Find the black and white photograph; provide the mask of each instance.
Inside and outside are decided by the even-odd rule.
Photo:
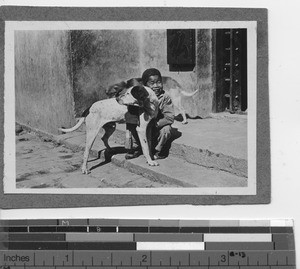
[[[10,54],[5,63],[9,72],[6,77],[7,98],[12,98],[15,106],[6,107],[16,116],[10,127],[15,127],[15,139],[11,139],[9,149],[16,156],[11,179],[7,173],[5,187],[9,190],[31,192],[88,189],[97,192],[136,193],[217,194],[255,194],[256,188],[255,166],[256,118],[256,22],[108,22],[32,22],[9,22],[6,26],[6,53]],[[13,132],[6,137],[13,138]]]
[[[207,204],[230,203],[266,203],[270,202],[268,87],[268,51],[267,12],[262,9],[190,9],[162,9],[150,20],[146,9],[112,8],[94,10],[71,8],[48,8],[32,9],[20,8],[4,18],[3,40],[4,90],[4,167],[3,192],[7,198],[15,194],[22,195],[27,202],[31,194],[42,194],[52,202],[62,198],[64,193],[78,206],[76,197],[86,197],[83,202],[89,204],[90,199],[104,205],[141,203],[202,203]],[[176,10],[181,20],[169,20]],[[11,19],[19,14],[18,19]],[[77,14],[75,21],[72,14]]]

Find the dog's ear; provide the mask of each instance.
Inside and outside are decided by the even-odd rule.
[[[124,95],[127,91],[127,89],[125,88],[119,91],[115,94],[115,97],[118,97]]]
[[[134,87],[134,86],[138,86],[142,85],[141,79],[137,78],[132,78],[128,80],[127,79],[126,86],[127,88]]]
[[[123,81],[122,82],[114,84],[109,86],[107,90],[105,91],[109,98],[118,96],[121,91],[126,88],[126,83],[127,82]]]
[[[132,88],[131,93],[134,98],[138,100],[139,104],[141,102],[143,103],[149,99],[149,94],[147,90],[142,86],[136,86]]]
[[[113,85],[114,90],[116,90],[116,92],[119,92],[126,88],[126,82],[124,81],[121,82]]]

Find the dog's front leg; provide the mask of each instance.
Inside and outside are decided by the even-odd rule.
[[[147,138],[148,137],[146,133],[149,121],[144,120],[144,118],[142,117],[140,117],[140,126],[139,126],[136,128],[140,142],[142,149],[144,157],[145,156],[147,163],[151,166],[158,166],[159,164],[151,159],[149,146]]]
[[[159,164],[155,161],[152,160],[150,156],[149,146],[147,141],[146,134],[146,130],[139,127],[137,127],[137,131],[139,138],[143,153],[144,157],[145,156],[147,163],[151,166],[158,166]]]

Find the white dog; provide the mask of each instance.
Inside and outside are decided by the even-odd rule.
[[[85,111],[76,125],[69,129],[59,128],[63,132],[71,132],[77,130],[85,121],[86,125],[86,142],[83,160],[82,173],[86,174],[90,173],[87,167],[87,163],[90,150],[101,127],[105,130],[105,134],[103,135],[102,139],[107,149],[111,149],[108,143],[109,138],[115,130],[116,126],[115,123],[124,120],[124,116],[127,111],[127,105],[135,105],[141,107],[143,112],[140,116],[140,124],[137,128],[137,132],[141,143],[143,154],[145,156],[147,163],[151,166],[155,166],[159,164],[151,159],[149,146],[148,142],[147,127],[152,118],[156,118],[158,111],[158,100],[154,92],[150,88],[141,86],[134,86],[120,93],[118,97],[102,100],[94,103],[89,109]]]

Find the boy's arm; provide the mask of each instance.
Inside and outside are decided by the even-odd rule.
[[[171,99],[169,96],[165,96],[161,103],[159,108],[163,116],[163,118],[159,119],[157,123],[157,127],[160,128],[161,128],[167,125],[171,125],[174,121],[174,107]]]

